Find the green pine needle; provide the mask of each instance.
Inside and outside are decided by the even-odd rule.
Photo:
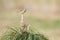
[[[36,34],[31,31],[29,32],[26,31],[21,33],[22,32],[18,30],[20,29],[16,30],[15,28],[11,28],[6,32],[4,33],[0,40],[49,40],[42,34]]]

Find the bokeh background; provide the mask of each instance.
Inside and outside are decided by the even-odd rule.
[[[24,6],[27,10],[25,14],[24,15],[25,21],[26,23],[31,25],[32,30],[36,31],[34,32],[39,32],[45,35],[48,35],[46,36],[50,39],[48,40],[60,40],[60,0],[0,0],[0,36],[2,36],[2,34],[6,31],[7,27],[12,26],[16,26],[16,27],[20,26],[20,15],[21,15],[19,11],[20,10],[16,8],[19,8],[21,5],[23,7]]]

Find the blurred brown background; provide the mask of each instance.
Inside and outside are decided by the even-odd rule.
[[[23,7],[27,8],[27,13],[26,11],[25,17],[26,23],[28,19],[30,25],[31,24],[33,27],[33,28],[37,28],[37,31],[42,32],[40,33],[46,34],[49,38],[51,40],[60,40],[60,30],[59,32],[60,28],[60,0],[0,0],[0,34],[1,36],[4,31],[5,33],[6,27],[7,26],[13,24],[14,26],[14,23],[18,23],[20,20],[20,14],[17,8],[21,7],[19,6],[25,6]],[[37,26],[35,27],[33,26]]]

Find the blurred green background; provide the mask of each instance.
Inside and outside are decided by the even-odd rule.
[[[18,10],[17,8],[19,8],[21,6],[25,6],[27,9],[27,11],[24,15],[25,19],[25,23],[30,24],[33,31],[34,29],[35,32],[39,32],[44,34],[48,36],[50,40],[60,40],[60,0],[0,0],[0,35],[1,35],[5,32],[7,27],[11,26],[16,27],[20,27],[20,15],[21,15]]]

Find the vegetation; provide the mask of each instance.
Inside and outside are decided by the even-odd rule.
[[[12,27],[8,28],[8,32],[7,30],[3,35],[0,40],[48,40],[43,34],[37,33],[38,34],[35,33],[31,30],[23,32],[20,30],[19,32],[19,28],[14,27],[16,28],[10,28]]]

